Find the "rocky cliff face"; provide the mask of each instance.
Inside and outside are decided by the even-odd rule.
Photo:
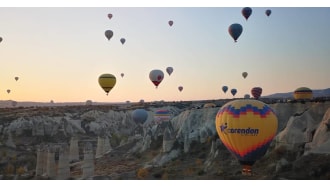
[[[168,122],[164,122],[160,124],[156,124],[153,117],[155,110],[160,108],[148,108],[148,120],[142,125],[138,125],[133,121],[131,116],[132,110],[125,110],[121,111],[107,110],[90,109],[85,111],[69,112],[62,110],[56,112],[63,114],[44,114],[40,111],[38,115],[31,115],[25,114],[20,116],[14,117],[10,120],[0,120],[0,147],[3,149],[7,147],[9,148],[32,149],[40,143],[69,143],[71,138],[74,137],[83,141],[87,139],[96,141],[99,137],[105,138],[110,141],[110,146],[114,149],[127,144],[133,144],[127,153],[141,153],[150,150],[162,138],[161,145],[157,144],[161,151],[152,158],[145,166],[161,166],[178,157],[183,154],[186,154],[194,150],[196,144],[202,145],[211,142],[212,144],[205,159],[205,168],[208,168],[213,160],[219,155],[219,147],[221,143],[217,136],[215,128],[215,117],[219,108],[181,109],[171,106],[161,108],[171,111],[173,118]],[[279,123],[278,132],[269,150],[270,151],[283,148],[289,151],[293,151],[297,152],[298,156],[306,156],[310,154],[330,154],[330,102],[324,103],[278,103],[270,105],[274,110],[278,118]],[[283,162],[291,160],[283,159],[278,164],[288,164]],[[1,161],[4,162],[4,156]]]
[[[274,141],[278,147],[282,145],[292,150],[299,149],[304,152],[310,151],[317,146],[311,144],[317,144],[324,143],[324,138],[328,138],[327,135],[327,128],[325,122],[329,117],[327,113],[330,107],[329,103],[308,103],[304,104],[298,103],[292,104],[284,104],[280,106],[275,104],[274,109],[278,115],[279,121],[279,125],[282,126],[282,130],[279,132]],[[330,148],[328,148],[327,151],[329,153]],[[320,131],[324,131],[322,135]],[[288,108],[288,110],[285,109]],[[318,131],[318,133],[315,132]]]

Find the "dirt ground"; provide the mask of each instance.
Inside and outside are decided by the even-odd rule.
[[[206,144],[195,144],[189,153],[184,153],[179,157],[174,159],[162,166],[158,167],[153,167],[143,168],[147,163],[161,152],[161,148],[152,148],[142,153],[126,154],[131,147],[127,145],[114,150],[95,161],[95,175],[94,179],[123,180],[326,180],[330,179],[330,155],[310,155],[298,157],[294,157],[292,152],[281,152],[274,150],[258,161],[252,166],[253,174],[250,176],[242,175],[241,170],[241,166],[237,161],[224,146],[219,146],[220,154],[212,162],[211,166],[206,167],[205,163],[210,151],[211,143]],[[288,159],[288,164],[276,169],[276,162],[283,158]]]

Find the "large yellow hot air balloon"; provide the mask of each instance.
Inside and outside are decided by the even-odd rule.
[[[114,75],[110,74],[103,74],[99,76],[98,80],[99,84],[101,87],[106,93],[107,96],[108,94],[112,89],[115,86],[116,82],[116,77]]]
[[[295,100],[308,100],[312,99],[313,95],[313,94],[312,90],[306,87],[301,87],[299,88],[298,88],[295,90],[293,95]]]
[[[220,108],[216,116],[215,123],[218,135],[225,146],[237,159],[243,167],[242,170],[242,174],[247,175],[251,175],[252,173],[251,168],[253,164],[265,154],[269,146],[276,134],[278,126],[278,122],[277,117],[272,109],[266,104],[258,100],[250,99],[241,99],[239,100],[234,100],[227,103]]]

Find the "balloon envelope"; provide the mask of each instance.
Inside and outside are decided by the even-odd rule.
[[[11,91],[10,89],[7,89],[7,90],[8,95]]]
[[[85,105],[90,106],[92,105],[92,100],[86,100],[86,101]]]
[[[124,44],[126,40],[124,39],[126,38],[121,38],[120,41],[123,45]]]
[[[109,40],[113,37],[113,31],[111,30],[106,30],[105,33],[106,38]]]
[[[228,89],[228,86],[223,86],[222,89],[224,93],[226,93]]]
[[[146,110],[142,109],[137,109],[133,111],[132,114],[132,118],[134,121],[135,122],[138,124],[142,124],[147,120],[148,116],[148,114]]]
[[[265,14],[269,17],[271,13],[271,10],[269,9],[268,8],[265,12]]]
[[[205,103],[203,106],[203,108],[215,108],[216,106],[216,104],[212,103]]]
[[[12,105],[14,108],[17,104],[17,102],[16,101],[12,101]]]
[[[169,75],[171,75],[173,71],[173,67],[167,67],[166,70]]]
[[[160,83],[161,83],[164,77],[164,75],[163,71],[162,71],[158,69],[153,69],[155,70],[150,71],[149,76],[149,78],[156,87],[157,88]]]
[[[110,74],[103,74],[99,76],[98,81],[98,82],[101,87],[106,93],[108,96],[108,93],[112,90],[116,83],[116,77],[114,75]]]
[[[261,97],[262,92],[262,88],[260,87],[254,87],[251,89],[251,93],[252,95],[255,99],[259,99],[260,95]]]
[[[15,80],[18,81],[19,77],[15,77]]]
[[[247,77],[248,73],[247,72],[243,72],[242,75],[244,79]]]
[[[228,31],[231,36],[234,40],[236,43],[237,41],[237,40],[240,36],[243,30],[243,28],[240,24],[236,23],[232,24],[231,24],[228,29]]]
[[[159,109],[161,110],[157,110],[154,115],[154,118],[157,123],[165,121],[166,123],[166,121],[170,121],[170,120],[172,116],[170,112],[171,111],[169,111],[165,109]]]
[[[171,20],[167,23],[171,26],[173,25],[173,21]]]
[[[248,19],[252,13],[252,9],[249,7],[244,7],[241,12],[243,16],[244,16],[247,21]]]
[[[309,88],[305,87],[302,87],[298,88],[295,90],[293,95],[295,100],[301,100],[308,99],[312,99],[313,95],[313,91]]]
[[[1,36],[0,38],[0,42],[2,42],[3,38]]]
[[[231,88],[231,93],[234,97],[236,95],[237,91],[238,90],[234,88],[232,90]]]
[[[110,19],[114,16],[110,13],[108,15],[109,20]]]
[[[215,122],[217,133],[220,139],[229,151],[234,155],[241,165],[245,165],[252,166],[256,160],[260,159],[266,152],[277,132],[278,124],[277,117],[272,109],[266,104],[260,101],[252,99],[241,99],[239,100],[234,100],[227,103],[220,108],[216,115]]]
[[[124,73],[121,73],[121,77],[124,77]]]
[[[250,97],[250,95],[249,94],[245,94],[244,97],[245,99],[249,99]]]
[[[183,88],[182,86],[179,86],[178,89],[180,92],[184,89]]]

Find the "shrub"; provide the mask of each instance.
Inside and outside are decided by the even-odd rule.
[[[13,165],[9,163],[6,167],[4,172],[5,172],[6,175],[14,174],[15,169]]]
[[[148,176],[148,172],[149,173],[147,169],[143,168],[139,168],[141,169],[138,169],[137,174],[137,178],[140,179],[144,179]]]
[[[192,176],[193,175],[195,171],[194,168],[188,168],[184,170],[183,173],[185,176]]]
[[[203,163],[201,159],[196,159],[195,162],[197,166],[199,166],[203,165]]]
[[[7,157],[7,152],[6,151],[2,151],[2,157]]]
[[[25,171],[24,167],[20,166],[16,171],[18,175],[21,175],[25,173]]]
[[[161,177],[162,180],[168,180],[169,178],[168,173],[166,172],[164,172]]]

